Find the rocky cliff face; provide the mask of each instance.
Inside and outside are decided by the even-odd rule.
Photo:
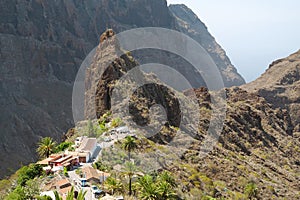
[[[101,35],[101,39],[90,65],[86,70],[85,91],[85,108],[84,110],[86,119],[92,119],[99,118],[109,111],[113,111],[114,115],[118,115],[128,107],[128,112],[123,116],[118,116],[129,126],[135,128],[132,122],[143,128],[149,125],[153,116],[159,117],[158,113],[152,112],[148,109],[156,105],[161,105],[166,112],[166,123],[161,125],[168,129],[172,126],[179,127],[181,119],[181,114],[179,102],[174,92],[166,86],[154,75],[147,74],[141,71],[138,67],[139,65],[131,54],[122,50],[119,46],[117,39],[114,34],[108,38],[109,32],[113,33],[113,30],[108,30]],[[170,136],[158,134],[151,139],[163,143],[172,137]],[[134,74],[123,82],[119,83],[118,81],[125,76],[132,69]],[[147,83],[135,88],[141,82]],[[129,93],[132,89],[133,93]],[[128,102],[125,101],[129,98]]]
[[[245,199],[241,194],[245,192],[245,187],[247,183],[254,182],[257,186],[257,194],[251,198],[256,199],[279,199],[283,198],[298,199],[300,187],[298,183],[300,179],[299,174],[300,167],[299,158],[300,154],[299,147],[299,132],[292,132],[291,129],[293,122],[288,111],[280,108],[274,109],[270,103],[265,99],[256,94],[251,93],[236,87],[225,90],[228,98],[227,111],[227,115],[223,130],[218,143],[212,152],[206,157],[202,159],[198,158],[201,144],[201,140],[194,143],[188,151],[186,151],[181,161],[189,163],[189,167],[182,168],[174,167],[173,172],[179,174],[184,192],[191,195],[186,197],[193,200],[193,191],[196,195],[195,188],[199,189],[197,194],[206,193],[218,199],[222,199],[221,197],[228,199]],[[200,107],[202,121],[209,119],[209,115],[203,114],[209,111],[209,101],[205,100],[209,95],[205,89],[196,90],[197,96],[201,96],[202,105]],[[200,130],[206,130],[206,123],[200,123]]]
[[[290,131],[300,132],[300,117],[299,119],[300,113],[300,50],[286,58],[275,61],[270,65],[268,70],[260,77],[256,80],[250,83],[243,86],[242,87],[247,90],[258,94],[266,99],[274,108],[278,108],[287,109],[291,116],[293,124]]]
[[[107,31],[101,35],[101,40],[98,46],[92,61],[91,65],[87,68],[86,72],[85,85],[85,100],[84,115],[85,119],[94,119],[99,118],[111,109],[111,100],[112,92],[117,81],[123,76],[130,70],[139,65],[128,53],[122,51],[119,47],[118,42],[112,29]],[[109,34],[110,31],[113,34]]]
[[[94,46],[98,45],[100,34],[105,31],[107,27],[111,27],[117,32],[135,27],[154,26],[169,28],[189,32],[178,25],[181,16],[175,16],[176,10],[168,8],[165,0],[138,0],[104,0],[70,1],[56,0],[58,1],[34,0],[29,1],[21,0],[2,0],[0,4],[0,94],[1,128],[0,155],[2,163],[0,167],[0,176],[8,173],[10,168],[15,169],[22,163],[27,163],[36,159],[35,152],[37,140],[41,137],[50,136],[59,140],[63,132],[73,125],[71,109],[71,99],[73,83],[78,69],[83,59]],[[220,52],[220,57],[224,57],[224,53],[214,41],[211,46],[202,44],[210,52],[217,55],[212,57],[216,60]],[[241,84],[243,81],[224,74],[224,79],[227,86]],[[209,35],[206,29],[201,29],[201,33],[197,34],[197,38]],[[227,71],[233,71],[229,61],[225,59],[225,66],[229,66]],[[208,44],[215,40],[203,38]],[[223,60],[219,58],[218,64]]]
[[[220,136],[217,143],[206,157],[199,156],[203,151],[202,147],[206,137],[209,124],[212,117],[212,109],[211,96],[217,91],[209,91],[203,87],[186,91],[181,95],[172,91],[157,81],[152,77],[152,84],[145,84],[129,96],[129,111],[135,123],[141,126],[146,126],[150,124],[150,118],[157,114],[150,111],[152,106],[159,104],[164,108],[168,120],[156,134],[147,138],[157,145],[161,145],[160,148],[153,147],[153,156],[156,150],[165,161],[158,162],[159,169],[166,169],[173,172],[177,179],[181,180],[178,187],[178,194],[186,199],[198,199],[202,195],[206,194],[218,199],[275,199],[286,198],[295,199],[299,198],[299,183],[300,158],[299,144],[300,132],[293,127],[297,121],[289,110],[289,104],[283,105],[267,96],[262,98],[261,94],[254,91],[249,92],[239,87],[233,87],[225,90],[227,98],[227,113]],[[117,81],[131,69],[137,65],[133,58],[125,54],[120,58],[111,56],[116,54],[118,45],[111,39],[100,44],[92,63],[87,72],[87,77],[97,77],[102,68],[100,63],[106,63],[108,67],[101,77],[86,83],[91,88],[98,88],[93,90],[101,91],[95,94],[96,104],[96,110],[102,112],[98,117],[106,110],[117,109],[122,110],[119,107],[128,96],[120,97],[118,103],[111,108],[112,91],[116,89]],[[299,54],[293,54],[288,60],[284,59],[276,62],[279,66],[274,65],[268,70],[275,70],[273,75],[277,75],[280,67],[279,63],[284,62],[289,66],[285,66],[286,72],[280,74],[277,82],[270,74],[262,76],[271,81],[266,84],[269,89],[276,83],[279,88],[288,86],[289,91],[297,92],[293,97],[298,97],[297,86],[299,80],[297,59]],[[188,99],[195,93],[198,100],[199,108],[193,107],[194,111],[200,113],[199,123],[195,125],[191,120],[187,119],[188,123],[180,126],[181,119],[185,110],[180,108],[189,105]],[[165,156],[157,149],[171,150],[173,154],[176,150],[172,148],[171,143],[176,144],[175,148],[180,150],[179,158]],[[251,196],[247,196],[246,187],[250,184],[255,184],[257,188]],[[145,162],[155,162],[156,157],[150,158],[141,153],[139,158]],[[88,92],[85,99],[93,104],[90,99],[94,94]],[[143,77],[147,78],[151,76],[139,71],[140,74],[134,77]],[[137,138],[145,136],[141,131],[136,131]],[[130,87],[130,81],[122,87]],[[173,130],[181,126],[179,133]],[[107,55],[113,60],[110,65]],[[241,87],[249,88],[249,84]],[[188,135],[191,131],[195,135]],[[176,135],[183,135],[175,139]],[[190,112],[190,116],[196,116]]]
[[[179,133],[173,130],[170,125],[178,127],[178,119],[182,113],[178,107],[178,98],[183,106],[187,105],[188,100],[194,92],[198,98],[199,110],[195,107],[193,109],[200,113],[200,117],[197,134],[193,135],[193,140],[186,140],[186,134],[176,139],[176,149],[180,149],[180,158],[164,158],[162,162],[158,162],[159,168],[171,171],[179,181],[177,194],[186,199],[197,199],[201,196],[208,195],[217,199],[277,199],[286,198],[295,199],[299,198],[299,181],[300,159],[299,143],[300,133],[293,130],[293,122],[290,114],[286,109],[276,108],[265,99],[257,94],[249,92],[238,87],[233,87],[225,90],[227,98],[227,113],[222,132],[217,143],[206,157],[201,157],[202,146],[212,115],[211,92],[205,88],[201,88],[185,91],[183,96],[176,95],[162,85],[152,84],[141,87],[130,97],[129,110],[133,117],[133,121],[141,126],[149,124],[149,108],[158,103],[165,108],[169,120],[160,132],[149,139],[162,146],[156,146],[151,150],[147,149],[147,152],[157,152],[161,156],[161,149],[167,152],[174,151],[169,143],[174,142],[174,135],[177,134],[188,133],[188,126],[181,127]],[[103,89],[105,85],[109,85],[108,89],[102,90],[105,95],[99,96],[100,102],[105,103],[115,86],[113,82],[105,80],[111,80],[127,69],[126,65],[116,65],[120,67],[98,83],[98,87]],[[148,148],[147,143],[137,150],[138,157],[146,163],[150,160],[141,149]],[[248,184],[253,184],[257,187],[250,198],[245,192]],[[188,142],[187,148],[181,147]],[[153,162],[157,162],[155,156]],[[110,105],[104,108],[109,109]]]
[[[184,5],[170,5],[169,9],[175,19],[175,25],[176,29],[188,35],[199,43],[210,55],[220,70],[223,78],[224,84],[227,87],[234,86],[238,86],[244,84],[245,82],[241,75],[238,74],[237,71],[231,63],[225,52],[222,48],[215,40],[213,36],[209,33],[205,24],[199,20],[199,18],[189,8]]]

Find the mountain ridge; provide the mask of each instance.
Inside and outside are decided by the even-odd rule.
[[[176,95],[169,90],[165,90],[160,87],[154,87],[142,86],[130,97],[129,106],[129,112],[133,117],[134,122],[142,126],[148,126],[151,117],[160,119],[155,111],[150,112],[152,105],[159,104],[164,108],[169,119],[156,134],[147,138],[156,145],[160,145],[152,148],[146,145],[135,152],[135,159],[144,161],[139,164],[147,170],[153,166],[157,167],[156,162],[158,163],[158,171],[163,169],[171,172],[179,180],[177,193],[183,199],[197,199],[201,196],[208,195],[217,199],[249,199],[245,194],[245,188],[250,184],[254,184],[257,188],[251,199],[272,199],[288,198],[295,199],[299,198],[300,164],[299,155],[300,135],[293,127],[293,121],[289,111],[284,108],[274,108],[272,103],[257,93],[247,91],[241,87],[225,88],[227,99],[227,114],[218,141],[207,155],[202,157],[203,147],[212,115],[213,105],[211,101],[211,96],[215,91],[210,91],[206,88],[193,89],[183,92],[184,96]],[[115,60],[108,69],[110,73],[93,86],[97,86],[102,91],[99,96],[101,111],[110,111],[114,114],[123,109],[117,105],[122,103],[126,98],[118,98],[119,102],[114,104],[114,108],[108,103],[111,96],[111,91],[119,84],[115,81],[133,64],[122,65],[122,61]],[[201,113],[199,122],[188,119],[186,126],[178,123],[178,116],[184,114],[184,110],[178,109],[178,102],[181,102],[180,107],[188,105],[188,99],[192,98],[194,92],[197,97],[199,108],[193,106],[193,111]],[[101,70],[101,66],[96,64],[104,62],[101,51],[97,51],[90,71]],[[135,130],[135,138],[140,139],[147,134],[140,130],[132,128],[126,119],[127,115],[122,120],[131,130]],[[106,159],[101,161],[109,163],[116,163],[117,158],[108,154]],[[120,150],[117,146],[109,151],[112,155],[117,155]],[[125,88],[130,87],[130,80],[121,84]],[[110,41],[111,47],[102,50],[111,52],[114,44]],[[161,163],[157,158],[157,153],[164,159]],[[189,113],[192,119],[194,114]],[[145,153],[143,149],[149,148]],[[143,77],[140,73],[137,77]]]
[[[152,170],[154,165],[158,171],[162,169],[171,172],[178,182],[176,192],[180,198],[185,199],[213,198],[218,199],[299,199],[300,195],[299,177],[300,167],[300,133],[297,127],[298,116],[293,114],[297,111],[298,95],[300,51],[288,57],[274,62],[262,77],[251,83],[237,87],[232,87],[223,89],[227,97],[227,112],[222,131],[216,143],[206,156],[200,156],[204,153],[202,148],[206,139],[214,106],[210,96],[219,91],[210,91],[203,87],[186,91],[180,95],[168,89],[161,84],[151,85],[144,85],[131,94],[129,102],[129,112],[133,117],[132,121],[142,126],[147,126],[153,117],[164,124],[160,132],[148,138],[142,137],[144,133],[135,129],[135,138],[141,141],[138,149],[131,154],[135,160],[144,162],[134,162]],[[130,54],[130,51],[117,58],[118,45],[111,37],[106,40],[104,36],[110,35],[110,29],[103,36],[94,56],[90,66],[86,72],[87,113],[95,111],[100,121],[107,122],[101,115],[113,109],[124,110],[120,105],[126,103],[127,93],[120,93],[117,104],[111,105],[112,91],[116,89],[117,80],[138,64]],[[119,164],[125,154],[118,154],[122,145],[119,140],[112,148],[107,148],[101,161],[105,161],[112,165],[111,168]],[[179,106],[190,106],[192,112],[182,121],[187,122],[186,126],[179,126],[181,115],[189,109],[179,110]],[[168,121],[160,117],[160,110],[152,109],[152,105],[160,104],[165,108]],[[84,127],[76,127],[69,132],[75,137],[80,130],[84,132]],[[189,104],[194,92],[198,101],[199,107]],[[101,72],[103,63],[109,65],[102,77],[97,77]],[[94,95],[96,100],[96,109],[89,109],[88,105],[94,105],[95,101],[88,99]],[[199,122],[191,120],[198,111],[200,115]],[[128,81],[120,84],[125,88],[129,87],[132,82]],[[17,99],[20,106],[26,105],[26,101]],[[153,75],[149,75],[152,81],[156,79]],[[142,77],[141,70],[136,77]],[[122,120],[126,123],[127,114]],[[87,120],[84,124],[89,124]]]
[[[299,98],[300,90],[300,49],[298,51],[285,58],[279,59],[271,63],[269,67],[259,78],[254,81],[249,83],[242,86],[245,90],[258,94],[266,99],[270,103],[272,104],[274,109],[279,108],[288,110],[291,114],[292,119],[294,128],[299,132],[300,131],[299,127],[300,121],[299,117],[300,115],[300,96]]]
[[[109,27],[118,32],[138,27],[152,26],[176,29],[175,25],[176,21],[170,12],[166,0],[155,0],[151,1],[143,0],[138,1],[128,0],[121,1],[117,0],[65,1],[61,0],[55,1],[40,0],[36,1],[16,0],[2,0],[0,4],[0,81],[0,103],[1,119],[0,126],[3,130],[1,134],[3,138],[0,142],[0,155],[3,165],[0,166],[0,178],[9,173],[9,168],[16,169],[23,163],[31,162],[37,159],[36,150],[36,143],[41,137],[50,136],[56,140],[60,141],[63,133],[73,126],[71,102],[73,82],[80,65],[86,54],[99,43],[99,35]]]

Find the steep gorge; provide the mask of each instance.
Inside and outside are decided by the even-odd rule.
[[[180,16],[174,17],[177,11],[167,7],[166,0],[120,0],[105,0],[69,1],[59,0],[55,1],[37,0],[2,0],[0,4],[0,100],[1,119],[0,124],[1,131],[0,154],[2,164],[0,168],[0,176],[2,177],[17,168],[21,165],[36,160],[36,143],[40,137],[50,136],[58,140],[67,129],[73,126],[72,111],[72,87],[78,69],[83,59],[99,42],[99,35],[109,27],[118,32],[137,27],[160,27],[169,28],[185,32],[183,27],[177,27]],[[201,29],[197,35],[198,40],[208,51],[212,51],[213,56],[222,71],[229,69],[230,73],[223,76],[227,86],[243,84],[245,80],[233,70],[229,61],[222,64],[220,58],[226,57],[212,37],[207,39],[208,34],[207,29]],[[214,42],[210,45],[204,45],[203,40],[207,43]],[[186,15],[194,15],[190,10]],[[195,19],[199,24],[201,20]]]

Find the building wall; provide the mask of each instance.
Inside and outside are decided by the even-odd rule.
[[[86,157],[79,157],[79,162],[84,163],[86,163],[87,159],[86,161]]]

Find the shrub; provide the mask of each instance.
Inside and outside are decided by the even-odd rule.
[[[68,176],[68,171],[66,167],[65,166],[63,172],[64,176],[68,177],[69,175]]]
[[[29,179],[34,179],[36,177],[42,176],[43,172],[41,165],[35,164],[30,164],[29,166],[25,166],[18,170],[18,177],[17,181],[19,185],[24,186],[26,185],[26,181],[31,180]]]
[[[109,166],[105,164],[101,161],[100,160],[96,162],[93,164],[93,166],[94,168],[99,170],[102,171],[107,172],[105,171],[110,171],[112,168]]]
[[[123,123],[121,119],[122,118],[115,118],[113,119],[112,119],[111,123],[111,127],[117,127],[123,125]]]
[[[11,182],[9,180],[5,179],[1,180],[0,179],[0,184],[1,192],[10,188],[11,186]],[[1,200],[1,195],[0,198]]]
[[[87,124],[87,135],[90,137],[94,137],[95,135],[95,130],[93,124],[91,120],[89,120]]]
[[[38,200],[51,200],[53,199],[49,196],[39,196],[35,198]]]
[[[201,197],[201,200],[216,200],[216,199],[210,196],[206,195],[205,195]]]
[[[56,153],[64,151],[67,149],[68,149],[74,144],[71,142],[63,142],[61,143],[56,147],[55,152]]]
[[[81,176],[82,172],[82,170],[83,169],[79,168],[75,170],[75,173],[80,176]]]
[[[253,182],[248,183],[245,187],[244,192],[249,199],[250,199],[257,196],[257,191],[258,193],[257,185]]]
[[[15,190],[14,190],[5,197],[5,200],[24,200],[26,199],[24,189],[23,187],[19,185],[20,186],[17,186]]]

